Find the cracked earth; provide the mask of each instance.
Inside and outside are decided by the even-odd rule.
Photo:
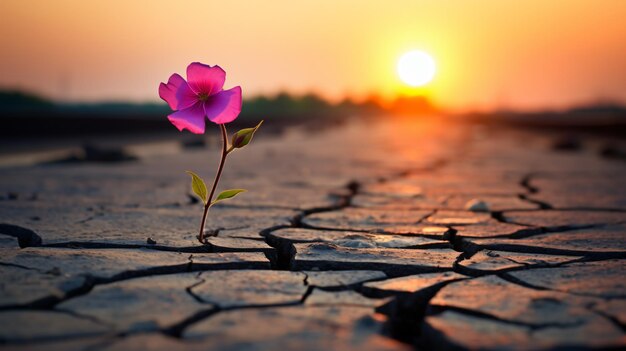
[[[280,136],[259,137],[251,147],[230,156],[221,188],[242,187],[250,191],[211,210],[207,227],[208,245],[199,245],[195,236],[202,208],[189,194],[187,169],[194,169],[209,179],[217,162],[217,148],[185,150],[143,157],[139,161],[113,164],[62,164],[0,168],[0,348],[20,350],[138,350],[206,349],[225,350],[337,350],[474,349],[497,350],[576,349],[620,349],[626,346],[626,162],[600,157],[591,140],[584,150],[573,152],[551,150],[552,136],[520,131],[401,121],[376,124],[353,124],[315,133],[294,129]]]

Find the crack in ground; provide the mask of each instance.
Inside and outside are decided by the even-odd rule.
[[[536,176],[536,174],[528,174],[522,178],[522,179],[519,183],[519,185],[526,189],[529,194],[535,194],[539,192],[539,189],[531,184],[532,178]]]
[[[502,272],[504,273],[497,274],[497,276],[509,282],[526,288],[543,291],[550,291],[562,293],[575,296],[593,298],[605,300],[616,299],[622,299],[626,298],[626,294],[622,295],[602,296],[584,293],[563,290],[542,286],[532,284],[525,281],[512,275],[508,274],[510,272]],[[543,267],[544,268],[559,268],[565,264],[557,266]],[[574,262],[568,262],[567,264],[576,263]]]
[[[302,219],[307,215],[312,213],[303,214],[297,215],[297,222],[295,228],[301,228],[308,229],[325,231],[348,232],[354,232],[372,234],[374,234],[404,235],[405,236],[412,234],[400,234],[392,232],[388,232],[382,229],[371,229],[347,228],[325,227],[318,226],[307,224],[302,222]],[[432,211],[418,219],[417,221],[409,223],[399,224],[397,225],[414,225],[421,224],[430,217],[437,213],[438,209],[424,209],[424,211]],[[342,209],[348,207],[348,206],[340,208],[327,210],[329,209],[324,208],[323,210],[312,212],[313,213],[328,212]],[[425,234],[417,234],[417,233],[412,236],[417,236],[430,237]],[[354,208],[362,208],[360,207],[351,207]],[[438,238],[435,236],[429,236],[431,237]],[[434,227],[438,225],[433,224]],[[364,208],[367,209],[372,209],[370,208]]]
[[[600,311],[596,310],[592,308],[588,308],[589,310],[598,315],[604,318],[614,325],[624,333],[626,333],[626,324],[622,323],[618,318]]]
[[[545,268],[557,268],[567,264],[580,262],[580,258],[573,258],[569,261],[557,263],[539,262],[541,263],[531,263],[519,262],[501,255],[501,258],[505,259],[515,264],[522,265],[518,267],[512,267],[493,270],[487,270],[475,269],[470,267],[462,266],[460,262],[469,258],[464,258],[454,263],[453,271],[457,273],[474,277],[480,277],[490,275],[496,275],[511,272]]]
[[[145,249],[170,252],[193,253],[209,253],[224,252],[222,251],[215,251],[215,248],[208,245],[200,245],[184,247],[176,247],[153,244],[132,244],[112,243],[94,242],[90,241],[86,242],[78,241],[68,241],[70,242],[65,242],[46,244],[42,245],[42,247],[60,248],[83,249]]]
[[[267,244],[275,249],[276,255],[274,261],[270,260],[273,268],[279,270],[291,270],[292,263],[295,258],[296,252],[295,246],[290,242],[271,235],[271,232],[275,230],[289,228],[296,228],[291,226],[275,226],[277,227],[268,228],[261,231],[260,235],[264,237]]]
[[[490,212],[492,218],[501,223],[510,224],[526,227],[529,229],[522,229],[510,234],[496,235],[490,238],[512,238],[514,239],[525,238],[536,235],[548,233],[554,233],[575,230],[586,229],[618,224],[626,223],[626,220],[613,223],[594,223],[574,225],[544,226],[538,226],[531,224],[517,222],[506,218],[504,215],[505,212],[509,212],[512,210],[508,210],[504,211],[496,211]],[[525,209],[515,210],[515,212],[536,212],[555,211],[559,212],[576,211],[599,212],[614,212],[621,213],[626,211],[621,209],[617,209],[581,208],[571,208],[557,209],[551,208],[549,209]]]
[[[393,293],[394,298],[386,304],[375,309],[376,312],[386,315],[388,318],[383,327],[382,334],[402,342],[415,345],[418,344],[421,335],[415,333],[420,330],[426,316],[432,299],[441,289],[447,285],[457,281],[467,279],[462,277],[462,279],[446,281],[438,283],[412,293],[408,292],[399,292]]]
[[[12,267],[27,270],[35,271],[42,274],[50,274],[48,270],[47,272],[36,268],[33,268],[17,264],[11,263],[0,262],[0,266]]]
[[[102,320],[92,315],[82,314],[82,313],[71,310],[64,309],[60,308],[56,308],[50,311],[66,314],[73,317],[80,319],[87,320],[100,325],[104,326],[113,330],[115,326],[111,323]]]
[[[58,304],[76,297],[88,294],[96,285],[96,279],[92,276],[88,275],[84,275],[82,284],[78,287],[67,291],[61,296],[49,295],[27,303],[11,305],[7,305],[0,307],[0,311],[25,310],[49,310],[53,311]]]
[[[508,234],[498,234],[485,237],[480,236],[464,235],[460,236],[459,239],[523,239],[550,233],[561,233],[571,231],[586,229],[601,228],[610,225],[615,225],[613,224],[594,224],[570,226],[566,225],[562,226],[540,227],[530,225],[508,222],[504,219],[500,220],[494,217],[494,218],[503,223],[519,225],[528,227],[529,228],[520,229]]]
[[[17,238],[18,240],[18,244],[20,248],[33,247],[40,246],[42,243],[42,238],[35,232],[27,228],[15,225],[4,223],[0,223],[0,234],[2,234]]]
[[[451,311],[473,317],[485,319],[501,323],[525,327],[535,331],[546,328],[570,328],[582,325],[584,321],[569,323],[530,323],[512,320],[504,319],[488,313],[461,307],[448,305],[431,305],[429,307],[428,316],[437,315],[446,311]]]
[[[172,246],[153,244],[148,243],[143,244],[112,243],[92,241],[69,241],[39,245],[43,247],[63,248],[82,249],[80,248],[96,249],[145,249],[170,252],[191,253],[215,253],[238,252],[264,252],[268,250],[258,248],[246,248],[242,249],[230,248],[225,248],[209,243],[203,245],[185,246],[178,247]],[[210,236],[217,237],[222,230],[232,230],[248,228],[250,226],[239,226],[237,227],[223,227],[212,229]],[[250,240],[263,240],[263,238],[233,237]]]
[[[308,276],[306,273],[302,272],[304,275],[303,282],[304,286],[306,286],[307,287],[305,292],[302,296],[300,302],[300,304],[305,304],[305,303],[308,298],[313,292],[316,287],[314,285],[310,285],[308,282]]]
[[[517,194],[518,198],[531,204],[533,204],[538,205],[541,210],[551,209],[555,208],[552,205],[546,202],[528,197],[526,194]],[[507,210],[510,211],[512,210]]]
[[[598,299],[606,301],[616,298],[621,299],[626,296],[610,296],[610,297],[567,291],[532,284],[507,273],[497,275],[502,279],[514,284],[527,288],[542,291],[550,291],[562,293],[574,296]],[[583,306],[588,310],[606,319],[623,332],[626,332],[626,325],[622,323],[619,319],[594,308],[594,306]]]
[[[196,276],[197,282],[185,288],[185,290],[196,302],[201,303],[205,303],[203,299],[193,292],[193,288],[194,288],[201,285],[205,283],[206,281],[202,276],[202,272],[199,272]]]
[[[316,213],[328,212],[342,209],[350,206],[353,198],[358,192],[362,185],[355,181],[351,181],[344,187],[348,190],[348,194],[337,195],[337,199],[335,204],[325,207],[319,207],[303,210],[292,218],[290,226],[275,226],[261,230],[259,234],[265,239],[265,242],[276,250],[276,257],[274,261],[271,261],[273,267],[279,270],[291,270],[292,265],[296,252],[295,247],[291,242],[287,242],[271,235],[271,232],[279,229],[292,228],[307,228],[302,222],[302,219],[309,214]]]
[[[626,251],[606,251],[598,252],[583,250],[574,250],[553,248],[537,246],[510,244],[474,244],[483,249],[497,251],[501,251],[519,253],[540,254],[562,256],[582,256],[587,261],[597,261],[615,259],[626,259]]]
[[[459,246],[457,242],[452,245],[456,250],[461,252],[453,264],[453,271],[457,273],[474,277],[478,277],[487,275],[498,274],[515,271],[542,268],[554,268],[573,263],[605,260],[616,259],[611,253],[602,255],[596,253],[585,251],[576,251],[555,249],[555,251],[541,252],[523,252],[507,250],[499,244],[485,245],[476,244],[471,242],[465,241],[461,238],[462,245]],[[476,254],[481,251],[499,251],[519,253],[542,254],[572,257],[572,260],[556,263],[543,262],[533,263],[520,262],[505,256],[499,256],[515,264],[522,265],[522,267],[517,267],[505,268],[498,270],[486,270],[476,269],[460,265],[462,261],[471,259]],[[626,252],[621,254],[626,256]],[[530,246],[527,248],[536,248]]]
[[[532,228],[519,230],[505,236],[499,237],[493,237],[496,238],[522,239],[523,239],[544,234],[555,233],[559,233],[576,230],[592,228],[596,226],[591,225],[589,226],[566,226],[544,227],[534,227]]]
[[[492,211],[490,212],[491,218],[492,218],[501,223],[510,224],[526,227],[534,227],[533,225],[520,223],[509,220],[505,217],[504,216],[504,212],[506,211]]]

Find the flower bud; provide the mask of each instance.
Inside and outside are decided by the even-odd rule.
[[[249,144],[258,128],[260,127],[263,122],[262,120],[258,125],[253,128],[246,128],[239,131],[233,134],[231,146],[233,149],[237,148],[241,148]]]

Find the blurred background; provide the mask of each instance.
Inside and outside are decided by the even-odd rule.
[[[110,145],[182,137],[166,118],[171,110],[158,97],[158,85],[175,72],[183,73],[192,60],[223,67],[227,73],[226,88],[242,85],[245,102],[237,126],[250,126],[265,118],[268,130],[279,131],[286,126],[303,124],[315,129],[344,122],[348,119],[433,118],[456,123],[498,124],[572,133],[595,133],[605,138],[623,138],[626,130],[626,2],[619,0],[519,1],[479,0],[475,1],[427,0],[261,1],[224,1],[90,0],[3,0],[0,4],[0,45],[2,49],[0,69],[0,154],[7,157],[35,150],[48,150],[79,145]],[[400,62],[404,54],[417,51],[428,56],[433,66],[418,61],[410,63],[403,72]],[[203,144],[203,140],[185,133],[187,145]],[[424,81],[411,80],[410,74],[427,75]]]

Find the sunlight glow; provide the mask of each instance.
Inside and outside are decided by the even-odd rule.
[[[430,82],[434,78],[436,71],[436,67],[434,59],[429,55],[422,51],[414,50],[402,55],[397,64],[397,71],[400,78],[404,83],[414,87],[422,86]]]

